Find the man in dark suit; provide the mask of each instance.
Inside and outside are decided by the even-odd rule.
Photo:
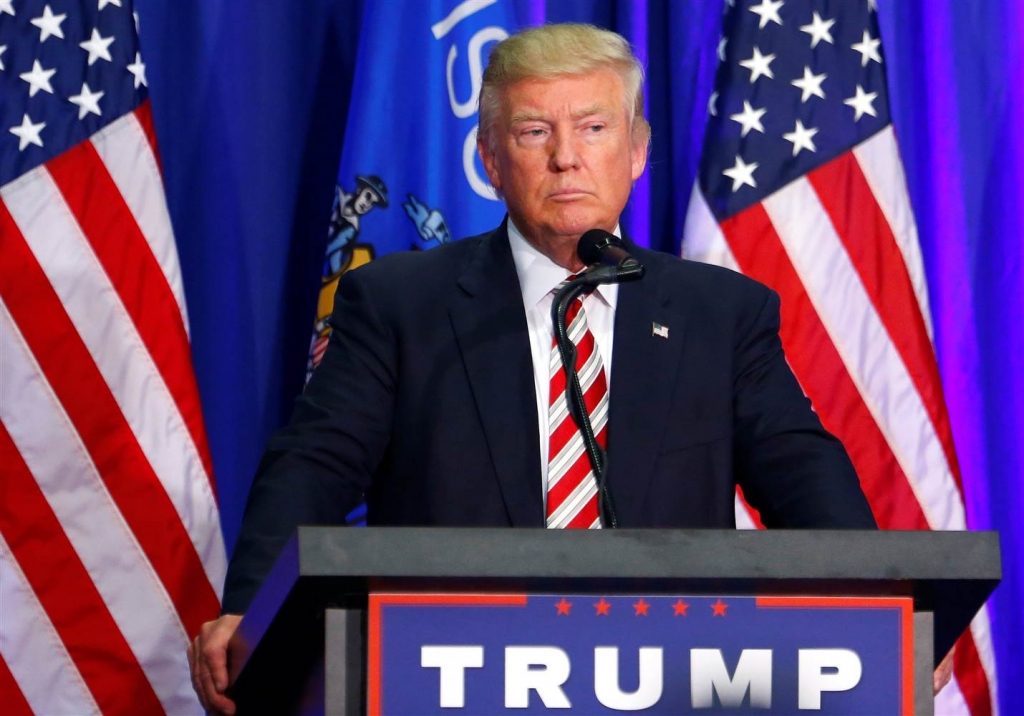
[[[646,163],[649,129],[642,115],[642,70],[620,36],[585,26],[547,26],[515,35],[495,48],[481,91],[479,150],[490,181],[506,202],[509,217],[498,230],[425,252],[389,255],[345,276],[338,287],[331,345],[297,406],[291,424],[271,440],[252,489],[243,529],[230,566],[222,619],[206,624],[190,651],[196,689],[207,708],[228,712],[234,707],[225,697],[227,640],[284,542],[298,524],[338,523],[364,498],[370,525],[555,526],[556,411],[548,408],[559,397],[549,380],[551,290],[570,274],[586,269],[576,252],[577,240],[590,228],[619,232],[619,216]],[[769,289],[733,272],[631,247],[647,271],[643,281],[598,289],[583,302],[592,341],[593,419],[608,447],[607,487],[621,527],[732,527],[737,484],[770,527],[874,527],[874,521],[843,446],[823,429],[787,366],[778,335],[778,297]],[[581,476],[579,510],[596,498],[593,477]]]

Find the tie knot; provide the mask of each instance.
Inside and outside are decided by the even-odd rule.
[[[569,274],[569,276],[560,282],[557,286],[552,289],[551,293],[556,294],[564,288],[569,283],[577,278],[579,274],[574,274]]]

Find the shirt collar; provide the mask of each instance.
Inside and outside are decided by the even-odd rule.
[[[530,243],[518,229],[509,216],[507,223],[507,229],[512,253],[524,300],[524,305],[530,307],[538,305],[540,301],[570,275],[570,271],[554,262]],[[614,285],[599,285],[595,293],[613,310],[617,302],[617,292]],[[614,235],[621,238],[621,230],[618,224],[613,231]]]

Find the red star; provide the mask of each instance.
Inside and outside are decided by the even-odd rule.
[[[650,605],[651,604],[647,603],[641,598],[638,602],[632,605],[635,611],[635,616],[647,616]]]
[[[687,611],[690,605],[684,601],[680,598],[676,603],[672,605],[674,610],[674,616],[680,616],[687,617]]]
[[[712,605],[713,612],[713,617],[722,616],[722,617],[726,616],[726,611],[729,606],[721,601],[720,597],[717,602]]]
[[[596,611],[596,615],[599,616],[601,615],[608,616],[610,611],[611,604],[607,602],[602,598],[599,602],[594,604]]]
[[[563,597],[559,603],[555,604],[559,616],[564,615],[570,615],[572,604]]]

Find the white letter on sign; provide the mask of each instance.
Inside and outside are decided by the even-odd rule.
[[[772,651],[768,649],[746,649],[742,650],[734,675],[730,678],[721,649],[690,649],[691,703],[693,708],[711,708],[713,704],[713,691],[717,692],[723,708],[737,708],[742,705],[748,689],[750,693],[750,707],[755,708],[771,708]]]
[[[526,646],[515,647],[511,646],[505,648],[505,708],[529,708],[529,690],[535,690],[546,708],[571,708],[571,704],[561,687],[568,679],[570,672],[570,663],[568,655],[561,649],[556,647]]]
[[[421,666],[425,668],[438,668],[440,672],[439,680],[440,684],[439,707],[463,708],[465,700],[465,668],[481,668],[484,663],[484,649],[480,646],[421,646]]]
[[[594,680],[595,694],[600,703],[611,709],[626,711],[638,710],[648,708],[657,703],[661,697],[663,689],[663,649],[659,647],[640,647],[639,652],[639,682],[637,690],[632,692],[623,692],[620,687],[618,662],[619,652],[618,647],[596,647],[594,661]]]
[[[859,683],[862,675],[862,666],[860,658],[854,651],[847,649],[800,649],[798,653],[798,708],[802,710],[821,710],[821,692],[826,691],[838,692],[850,690]],[[831,673],[822,673],[825,668],[836,670]]]

